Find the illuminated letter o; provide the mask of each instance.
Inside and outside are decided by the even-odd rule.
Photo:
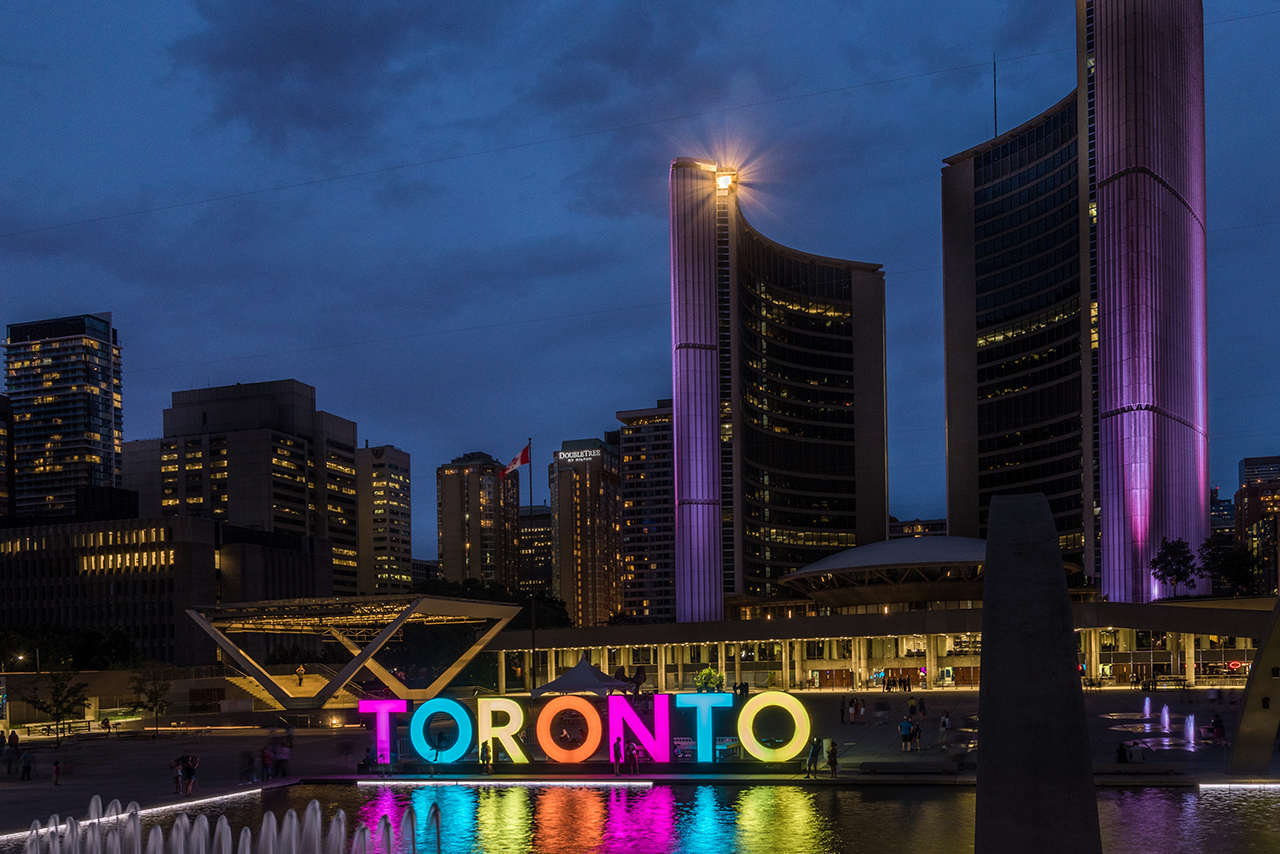
[[[811,731],[809,716],[803,706],[794,696],[783,692],[771,691],[752,696],[744,705],[738,717],[738,737],[743,747],[749,755],[762,761],[787,761],[798,755],[807,745]],[[753,726],[756,715],[767,706],[776,706],[786,710],[792,717],[796,729],[791,740],[779,748],[765,748],[754,735]]]
[[[464,706],[456,701],[445,697],[436,697],[418,706],[413,715],[410,725],[410,739],[415,750],[423,760],[431,761],[430,756],[435,755],[435,761],[441,763],[453,763],[464,757],[470,750],[474,733],[474,728],[469,714]],[[446,715],[454,719],[458,729],[458,738],[452,746],[437,753],[434,747],[425,739],[430,716],[437,713]]]
[[[535,729],[537,740],[549,759],[566,764],[579,763],[589,758],[599,746],[603,733],[603,726],[599,713],[589,701],[579,696],[563,695],[553,699],[545,705],[539,714]],[[551,732],[552,722],[557,713],[568,710],[578,711],[586,720],[586,738],[582,745],[574,749],[566,749],[556,744]]]

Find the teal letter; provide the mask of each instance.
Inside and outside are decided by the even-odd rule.
[[[677,708],[697,708],[696,727],[696,739],[697,761],[701,763],[714,761],[714,735],[712,727],[712,708],[732,708],[733,698],[731,694],[723,692],[719,693],[685,693],[674,695]]]

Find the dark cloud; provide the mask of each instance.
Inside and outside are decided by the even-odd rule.
[[[170,49],[176,67],[196,71],[213,94],[216,122],[244,122],[257,139],[279,150],[299,135],[351,145],[364,145],[379,132],[390,113],[407,93],[436,74],[453,49],[480,44],[500,19],[497,10],[510,8],[503,4],[422,3],[411,0],[375,0],[353,3],[342,0],[318,0],[301,4],[274,0],[198,0],[196,6],[205,28],[178,40]]]

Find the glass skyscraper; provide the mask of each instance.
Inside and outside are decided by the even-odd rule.
[[[6,343],[6,384],[13,414],[15,513],[21,516],[73,516],[77,487],[117,487],[121,485],[123,432],[121,352],[110,313],[61,318],[8,325]]]
[[[984,537],[988,502],[994,494],[1043,492],[1051,501],[1064,560],[1101,577],[1101,590],[1112,601],[1146,602],[1170,593],[1152,579],[1148,568],[1163,539],[1183,539],[1195,549],[1208,533],[1203,58],[1202,8],[1196,0],[1078,0],[1078,89],[1043,114],[947,161],[942,176],[947,377],[948,513],[950,534]]]
[[[676,515],[675,542],[676,617],[681,622],[722,619],[726,596],[744,604],[784,595],[777,579],[836,551],[887,538],[887,516],[883,273],[880,266],[811,255],[779,245],[757,232],[739,209],[736,172],[707,161],[681,157],[673,162],[670,177],[672,269],[673,404]]]

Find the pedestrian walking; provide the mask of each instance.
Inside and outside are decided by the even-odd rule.
[[[3,749],[0,749],[0,758],[2,758],[6,766],[6,774],[11,774],[18,757],[17,751],[15,747],[5,742]]]
[[[926,716],[927,712],[926,705],[926,701],[924,697],[920,697],[918,700],[918,712],[922,719]]]
[[[32,778],[32,771],[34,762],[34,758],[29,749],[23,751],[20,761],[21,771],[20,776],[20,780],[30,781]]]
[[[52,775],[53,785],[58,786],[60,785],[60,760],[54,760],[52,764]]]
[[[940,719],[939,726],[939,745],[944,746],[950,743],[951,725],[951,720],[949,711],[944,711]]]
[[[822,743],[817,737],[811,738],[810,748],[806,760],[806,779],[817,779],[819,766],[822,758]]]
[[[260,750],[261,774],[262,782],[266,782],[272,779],[274,759],[274,751],[272,745],[268,743]],[[372,755],[372,749],[370,749],[366,756],[367,763]],[[372,762],[368,767],[372,770]]]
[[[273,774],[278,777],[282,778],[288,776],[289,764],[291,757],[291,748],[287,740],[277,745],[274,750]]]
[[[908,717],[914,720],[917,712],[917,702],[915,697],[910,697],[908,704]]]
[[[914,721],[911,721],[911,729],[912,749],[917,752],[920,750],[921,728],[918,722]]]
[[[184,796],[190,796],[193,792],[198,790],[198,785],[196,779],[196,770],[200,761],[199,757],[192,756],[188,754],[184,756],[185,761],[182,766],[183,788],[183,792]]]
[[[305,667],[300,664],[295,671],[297,678],[299,687],[302,687],[304,679],[305,671]]]

